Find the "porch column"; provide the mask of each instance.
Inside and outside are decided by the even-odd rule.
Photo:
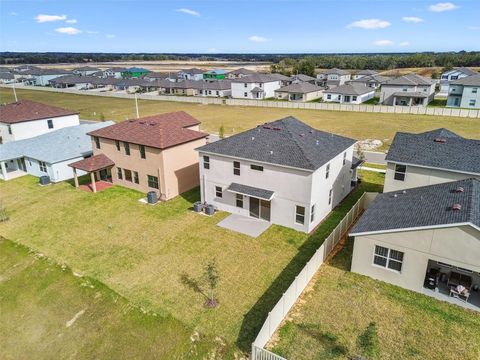
[[[396,104],[396,96],[394,96],[393,99],[393,106],[397,105]]]
[[[409,103],[410,108],[412,105],[413,98],[411,97],[410,96]]]
[[[0,164],[2,176],[4,180],[8,180],[7,170],[6,168],[5,161],[1,161],[3,162],[0,162]]]
[[[90,175],[91,179],[91,183],[93,191],[93,193],[96,193],[96,188],[95,177],[94,172],[91,172]]]
[[[79,186],[78,177],[77,173],[76,168],[73,168],[74,178],[75,187],[78,188]]]

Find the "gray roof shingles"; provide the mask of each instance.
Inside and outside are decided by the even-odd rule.
[[[272,191],[254,187],[246,185],[235,183],[231,183],[229,187],[228,186],[228,190],[232,192],[250,196],[266,200],[271,200],[274,194],[274,192]]]
[[[299,82],[301,83],[296,83],[274,90],[277,92],[298,93],[303,93],[301,94],[307,93],[321,91],[325,89],[321,87],[307,82]]]
[[[397,132],[386,157],[386,161],[443,169],[465,173],[480,174],[480,140],[468,139],[462,137],[446,129],[438,129],[432,131],[416,134]],[[436,141],[436,139],[444,139],[445,142]]]
[[[255,128],[213,143],[208,144],[197,149],[201,152],[215,154],[284,166],[314,171],[354,144],[356,140],[315,129],[293,117],[289,116],[285,118],[258,126]]]
[[[467,179],[458,181],[420,187],[397,192],[380,193],[352,229],[350,235],[354,236],[362,233],[400,231],[405,229],[434,227],[468,223],[480,228],[480,179]],[[452,209],[453,204],[460,204],[461,210]],[[463,192],[456,192],[462,187]]]

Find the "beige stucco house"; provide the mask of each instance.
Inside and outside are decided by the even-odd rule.
[[[439,129],[418,134],[397,132],[386,157],[387,165],[385,180],[384,191],[395,191],[474,177],[480,179],[480,140],[468,139],[460,136],[446,129]]]
[[[302,102],[306,102],[315,100],[321,98],[324,88],[307,82],[296,82],[281,88],[275,90],[275,98],[278,99],[291,101]]]
[[[207,134],[199,131],[199,121],[183,111],[180,111],[121,122],[89,133],[92,138],[93,157],[69,165],[76,169],[90,172],[93,180],[104,180],[144,192],[155,191],[160,199],[168,200],[199,185],[198,164],[198,155],[194,149],[206,144]]]
[[[390,192],[379,194],[349,234],[354,237],[354,247],[351,271],[358,273],[447,301],[480,311],[480,181],[476,179],[468,179],[459,181],[421,187],[398,192]]]

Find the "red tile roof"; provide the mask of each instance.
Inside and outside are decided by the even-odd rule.
[[[116,164],[104,154],[99,154],[67,165],[73,168],[89,172],[95,171],[107,168]]]
[[[123,122],[90,132],[89,135],[137,144],[163,149],[206,137],[208,134],[186,128],[201,124],[198,120],[183,111],[169,113],[162,114],[136,119],[127,120]]]
[[[48,105],[41,103],[28,100],[22,100],[15,103],[0,106],[0,122],[10,124],[56,117],[72,115],[78,114],[78,112]]]

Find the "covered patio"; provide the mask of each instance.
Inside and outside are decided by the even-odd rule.
[[[393,105],[406,106],[426,106],[428,97],[426,93],[418,92],[397,92],[393,94]]]
[[[111,183],[111,168],[116,164],[104,154],[98,154],[70,164],[68,165],[73,168],[75,187],[91,191],[95,193],[109,187],[107,185]],[[90,174],[90,185],[86,187],[80,187],[78,177],[77,170],[81,170]]]

